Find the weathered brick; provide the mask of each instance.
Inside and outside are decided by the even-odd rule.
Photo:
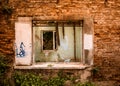
[[[10,54],[14,56],[13,46],[15,38],[15,29],[14,31],[15,26],[14,24],[17,19],[18,16],[30,16],[34,18],[32,19],[49,20],[64,20],[77,19],[81,19],[87,16],[93,18],[94,22],[94,64],[101,67],[100,73],[96,78],[95,76],[96,79],[100,78],[100,74],[107,80],[119,80],[120,78],[119,70],[117,69],[120,69],[120,64],[119,60],[120,54],[120,0],[106,0],[108,1],[105,5],[105,0],[58,0],[60,2],[56,3],[57,0],[13,0],[9,0],[9,5],[10,5],[14,8],[13,13],[9,20],[11,21],[9,22],[3,14],[0,14],[0,39],[0,52],[2,52],[6,54]]]

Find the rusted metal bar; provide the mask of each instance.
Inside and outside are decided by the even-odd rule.
[[[74,35],[74,56],[76,62],[76,36],[75,27],[75,23],[73,21],[73,25]]]
[[[62,28],[63,38],[63,40],[65,35],[64,26],[64,22],[62,24]]]
[[[60,40],[59,35],[58,22],[56,22],[56,37],[57,45],[60,45]]]

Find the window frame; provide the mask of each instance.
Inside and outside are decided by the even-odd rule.
[[[82,48],[83,52],[82,50],[82,62],[80,63],[74,62],[72,66],[72,64],[62,62],[63,63],[50,62],[46,62],[48,63],[44,62],[42,63],[41,61],[39,65],[39,63],[37,64],[35,63],[34,52],[34,48],[33,50],[34,44],[33,32],[34,34],[33,30],[34,24],[33,22],[36,21],[40,22],[39,21],[39,20],[33,19],[35,18],[29,17],[25,17],[27,18],[22,17],[18,17],[18,21],[16,22],[20,22],[24,23],[29,22],[29,23],[31,26],[32,34],[31,32],[32,36],[31,38],[32,42],[31,44],[32,50],[31,65],[25,65],[27,66],[23,65],[17,65],[15,64],[14,68],[17,69],[83,69],[89,66],[93,65],[93,39],[94,41],[93,37],[94,39],[93,34],[94,34],[93,27],[93,19],[91,18],[85,18],[81,20],[63,20],[63,22],[67,21],[67,22],[71,21],[75,22],[73,21],[82,21],[82,30],[83,28],[82,34],[83,32],[82,36],[83,34],[82,41],[83,41]],[[92,42],[92,49],[88,50],[90,51],[90,55],[87,55],[91,57],[89,58],[87,58],[87,60],[90,59],[91,59],[90,62],[86,63],[86,57],[85,52],[86,54],[86,50],[84,49],[85,45],[84,46],[85,42],[85,37],[83,37],[87,34],[90,34],[92,37],[91,44]],[[41,20],[40,21],[45,22],[44,21],[48,23],[53,22],[53,23],[60,22],[62,21],[51,20],[53,21],[47,20]],[[36,23],[36,27],[39,26],[39,23],[38,24],[38,25]],[[60,67],[63,66],[60,64],[63,64],[64,63],[64,67]],[[51,64],[56,65],[54,66],[50,66]],[[46,24],[42,24],[43,26]],[[59,66],[59,67],[57,66],[58,64]],[[53,26],[52,24],[51,26]],[[24,20],[25,19],[27,20]]]
[[[32,22],[33,26],[32,25],[32,29],[35,27],[55,27],[55,31],[57,36],[56,37],[57,42],[56,45],[56,49],[52,50],[43,50],[42,48],[43,52],[47,52],[57,50],[59,45],[60,45],[60,40],[58,36],[59,34],[57,32],[58,28],[61,27],[63,28],[68,27],[72,27],[74,30],[74,34],[75,32],[75,28],[77,27],[81,27],[83,30],[83,20],[71,20],[65,21],[67,20],[62,21],[64,20],[58,21],[54,21],[40,20],[42,21],[38,20],[36,22],[36,20]],[[81,59],[80,57],[81,61],[78,62],[82,63],[82,60],[83,56],[82,58],[83,54],[83,46],[81,45],[82,48],[80,49],[82,50],[81,55]],[[45,31],[52,31],[50,30],[42,30]],[[83,43],[83,37],[82,38],[81,41],[82,39],[82,45]],[[74,55],[75,56],[76,56],[75,53],[77,52],[74,52]],[[34,54],[33,59],[34,60],[35,59],[34,55],[35,56]],[[34,61],[32,62],[36,64],[36,62]],[[73,47],[75,47],[74,51],[76,48],[76,46]],[[83,36],[83,33],[82,31],[82,36]],[[35,40],[32,41],[35,42]],[[76,45],[75,42],[74,45]],[[34,24],[37,23],[39,24]],[[76,62],[75,60],[74,63]],[[52,62],[55,63],[57,62]],[[77,57],[75,57],[73,57],[75,58]],[[64,63],[63,61],[62,63]]]

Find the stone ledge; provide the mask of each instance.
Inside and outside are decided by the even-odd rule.
[[[60,63],[48,62],[47,63],[45,63],[47,62],[39,63],[28,66],[16,66],[15,64],[14,69],[85,69],[91,67],[90,65],[85,65],[78,62],[75,62],[71,63],[73,62],[69,63],[64,63],[60,62],[62,63],[58,62]]]

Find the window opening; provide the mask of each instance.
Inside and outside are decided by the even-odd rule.
[[[83,24],[83,20],[77,20],[79,21],[74,20],[58,21],[49,21],[31,20],[33,19],[30,17],[19,17],[17,22],[15,22],[15,54],[16,52],[15,59],[15,65],[34,65],[34,64],[34,63],[38,63],[40,65],[35,64],[36,66],[42,67],[41,63],[42,61],[45,67],[48,64],[55,64],[56,67],[60,64],[64,62],[66,62],[72,64],[80,64],[80,62],[84,64],[88,64],[92,65],[93,63],[93,23],[93,19],[89,18],[85,18],[84,21],[84,27]],[[21,55],[19,52],[20,50],[22,53]],[[67,65],[67,67],[69,66],[71,65]],[[25,53],[22,52],[25,51]],[[32,29],[31,27],[32,25]]]
[[[43,31],[43,50],[55,50],[56,46],[55,37],[55,31]]]
[[[43,21],[33,21],[33,38],[34,42],[35,62],[81,62],[82,56],[82,41],[83,43],[82,36],[82,21],[69,22],[65,21],[57,21],[53,22]]]

